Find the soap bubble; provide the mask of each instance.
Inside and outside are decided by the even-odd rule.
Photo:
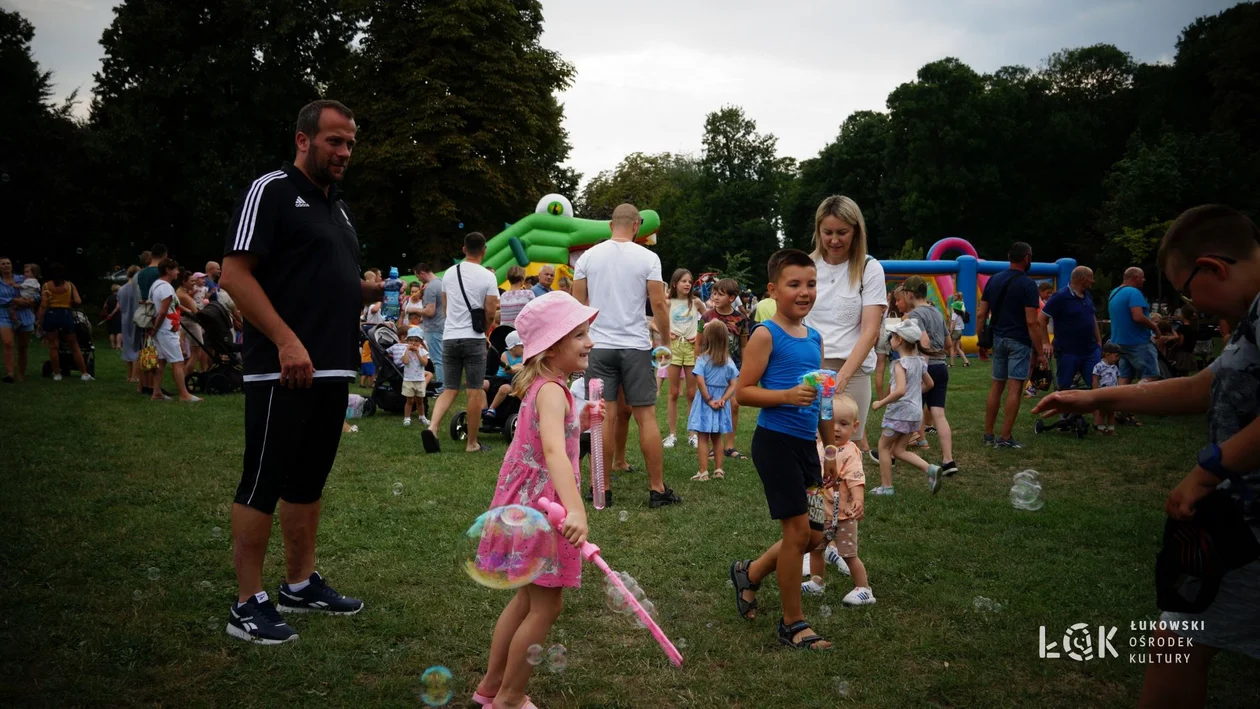
[[[442,665],[428,667],[421,676],[422,687],[420,697],[425,704],[432,707],[444,706],[450,701],[454,694],[452,686],[453,682],[451,671]]]
[[[403,484],[400,482],[396,482],[392,487],[392,491],[393,495],[397,496],[402,494],[403,490]]]
[[[76,248],[76,254],[81,255],[85,252],[84,251],[82,247],[78,247],[80,248]]]
[[[1029,469],[1016,474],[1012,477],[1014,482],[1018,482],[1022,480],[1030,483],[1039,484],[1039,474],[1037,471]]]
[[[147,571],[147,576],[150,580],[155,581],[160,578],[161,572],[158,567],[149,567]]]
[[[606,604],[611,611],[620,614],[629,614],[634,612],[632,608],[620,590],[610,583],[606,589],[605,596]]]
[[[203,590],[208,590],[212,588],[212,583],[207,580],[203,580],[199,585]]]
[[[555,674],[561,672],[567,668],[567,649],[561,644],[553,644],[547,651],[546,659],[548,669]]]
[[[833,687],[836,693],[839,697],[844,698],[848,696],[850,689],[850,683],[836,676],[833,680]]]
[[[539,644],[532,644],[527,649],[527,662],[532,666],[536,666],[540,664],[544,661],[544,648]]]
[[[212,537],[216,538],[216,539],[221,537],[223,531],[220,527],[216,526],[211,529],[211,533]]]
[[[645,612],[651,619],[659,624],[659,617],[654,604],[650,599],[644,598],[640,604]],[[634,618],[636,627],[641,628],[648,628],[647,624],[643,622],[636,612]]]
[[[629,519],[629,514],[627,510],[623,510],[618,514],[619,521],[625,522]]]
[[[137,589],[133,591],[133,600],[139,601],[143,596],[143,592]]]
[[[656,366],[658,369],[672,364],[672,350],[668,347],[662,345],[653,349],[651,354]]]
[[[981,612],[994,610],[994,604],[992,600],[986,597],[978,596],[973,599],[973,610],[977,612]]]
[[[678,642],[675,645],[677,649],[682,650],[687,648],[687,642],[685,638],[679,638]]]
[[[1010,489],[1010,499],[1013,506],[1017,509],[1035,511],[1040,509],[1044,506],[1044,502],[1041,498],[1042,487],[1038,484],[1024,479],[1017,479]]]
[[[520,505],[509,505],[492,509],[479,516],[465,534],[465,541],[469,545],[464,566],[470,577],[481,585],[497,589],[517,588],[530,583],[553,567],[556,554],[556,535],[542,513],[533,508]]]
[[[819,613],[821,617],[826,618],[832,616],[832,608],[827,605],[823,605],[819,607]]]

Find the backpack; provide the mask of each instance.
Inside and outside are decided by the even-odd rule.
[[[133,324],[138,328],[142,330],[147,330],[154,327],[156,316],[156,309],[154,304],[146,301],[139,304],[133,314]]]

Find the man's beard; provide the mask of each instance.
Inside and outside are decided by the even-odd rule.
[[[341,180],[341,178],[334,175],[329,168],[331,162],[325,162],[321,164],[314,152],[308,153],[305,162],[306,171],[314,182],[321,187],[325,187]]]

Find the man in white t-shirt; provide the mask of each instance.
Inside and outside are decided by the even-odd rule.
[[[573,286],[574,298],[600,311],[589,331],[595,347],[590,353],[586,381],[598,378],[602,381],[606,423],[603,427],[605,470],[612,470],[614,421],[618,419],[618,389],[622,390],[638,426],[641,447],[650,481],[649,508],[682,502],[663,482],[663,450],[655,407],[657,396],[654,364],[651,358],[652,341],[643,320],[646,303],[650,299],[657,329],[669,333],[668,304],[659,256],[633,241],[643,223],[636,207],[623,203],[614,210],[611,224],[612,238],[587,250],[577,261]]]
[[[183,353],[180,343],[179,330],[181,313],[172,283],[179,277],[180,267],[174,259],[166,258],[158,266],[158,277],[151,286],[147,299],[154,304],[156,311],[154,328],[150,331],[158,357],[158,369],[155,374],[152,399],[157,400],[166,400],[170,398],[162,392],[160,385],[168,362],[172,365],[172,373],[181,402],[200,402],[200,398],[193,395],[186,388]]]
[[[486,251],[486,238],[476,231],[465,236],[463,249],[466,259],[447,270],[442,279],[442,307],[445,317],[442,340],[443,352],[443,390],[435,404],[429,428],[422,432],[422,442],[427,453],[440,452],[437,434],[442,419],[461,389],[461,372],[468,398],[467,421],[472,422],[468,427],[466,452],[490,452],[490,447],[478,442],[479,425],[486,402],[482,386],[485,376],[488,343],[485,332],[497,315],[499,297],[498,286],[494,274],[481,265]]]

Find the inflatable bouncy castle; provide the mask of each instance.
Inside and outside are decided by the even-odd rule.
[[[887,279],[891,282],[899,281],[913,275],[923,277],[929,284],[928,300],[941,310],[948,324],[950,319],[949,302],[957,292],[961,297],[967,312],[973,315],[971,321],[964,326],[963,350],[971,354],[976,353],[975,323],[974,314],[988,278],[1009,268],[1009,262],[1005,260],[981,260],[974,248],[966,239],[951,237],[936,242],[928,251],[925,260],[897,260],[881,261]],[[1033,262],[1028,275],[1035,280],[1053,282],[1056,290],[1067,285],[1072,271],[1077,265],[1075,259],[1063,258],[1053,263]],[[955,254],[955,258],[947,260],[945,256]]]

